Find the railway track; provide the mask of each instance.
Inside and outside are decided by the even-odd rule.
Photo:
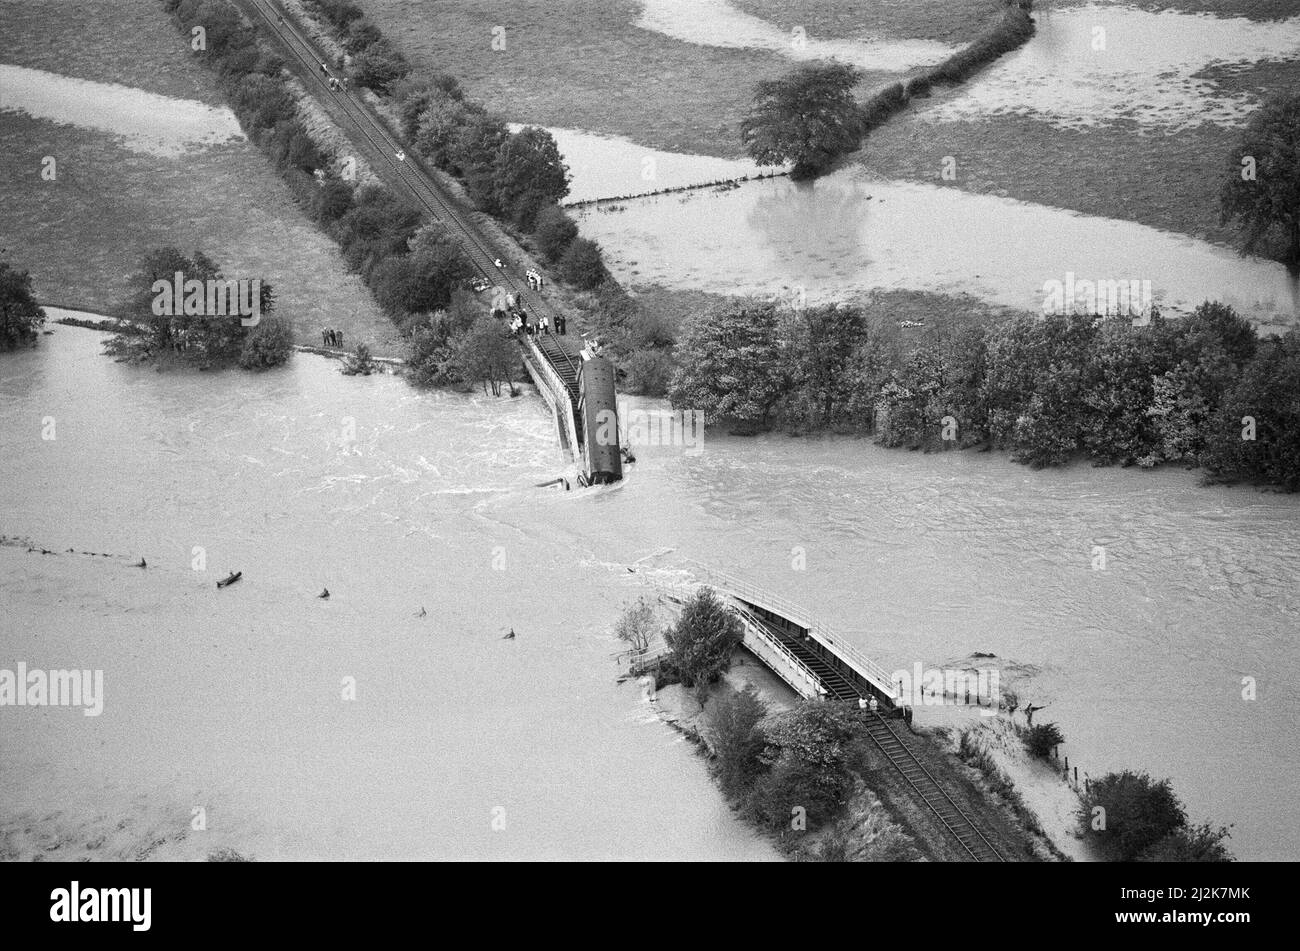
[[[935,816],[971,859],[977,861],[1005,861],[1002,856],[984,833],[944,790],[942,786],[924,766],[887,720],[878,713],[873,713],[864,721],[871,740],[893,766],[913,793]],[[826,691],[828,697],[841,702],[852,702],[869,698],[854,681],[844,676],[808,647],[800,637],[788,633],[749,614],[750,622],[760,627],[769,638],[781,644],[811,672]]]
[[[877,712],[867,718],[867,730],[872,739],[918,798],[935,814],[942,824],[972,860],[984,862],[1001,862],[1006,860],[980,828],[955,802],[896,733],[888,721]]]
[[[554,328],[557,308],[504,267],[497,267],[496,260],[506,260],[500,250],[459,210],[434,179],[414,150],[409,151],[384,120],[348,88],[332,89],[320,66],[328,57],[302,31],[290,13],[271,0],[233,0],[256,23],[261,22],[300,67],[296,71],[327,108],[344,118],[350,138],[379,168],[388,170],[390,179],[398,181],[425,212],[448,228],[459,240],[480,277],[508,292],[532,315],[546,316]],[[566,346],[560,345],[544,353],[563,379],[578,379],[579,363]],[[576,413],[578,396],[575,383],[569,390]]]

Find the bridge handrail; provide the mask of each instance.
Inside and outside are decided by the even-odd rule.
[[[857,649],[840,638],[825,624],[814,619],[811,614],[802,607],[781,596],[723,572],[698,563],[694,563],[706,577],[716,579],[718,587],[743,595],[748,595],[781,611],[786,617],[805,626],[812,635],[859,668],[859,672],[880,682],[876,686],[884,688],[889,696],[894,696],[894,689],[890,674],[878,664],[866,657]]]
[[[525,339],[524,344],[551,391],[555,412],[563,414],[563,422],[574,459],[585,474],[586,471],[586,458],[585,447],[578,441],[575,411],[569,389],[564,383],[550,362],[531,339]]]
[[[825,691],[821,679],[802,662],[799,658],[777,639],[772,637],[765,629],[762,623],[749,612],[738,606],[732,605],[731,609],[740,616],[747,629],[747,633],[752,633],[765,647],[773,649],[807,681],[812,685],[814,694],[821,694]],[[789,683],[793,688],[802,693],[794,682],[782,672],[773,668],[775,672]]]
[[[727,608],[742,618],[747,631],[762,641],[765,646],[775,651],[815,687],[822,685],[820,678],[804,664],[802,660],[777,639],[771,636],[766,630],[763,623],[742,607],[735,604],[726,604]],[[662,591],[671,595],[683,603],[695,594],[695,589],[688,585],[670,583],[658,580],[651,580],[651,584]],[[800,687],[781,672],[772,669],[797,691],[801,693]]]

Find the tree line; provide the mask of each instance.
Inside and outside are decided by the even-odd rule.
[[[1296,330],[1259,339],[1250,324],[1228,306],[1206,302],[1185,318],[1168,319],[1156,311],[1145,322],[1077,313],[1036,318],[1027,314],[950,320],[908,341],[887,318],[870,319],[864,308],[835,304],[797,310],[773,301],[733,300],[693,319],[677,349],[679,366],[668,389],[674,408],[705,410],[707,417],[751,430],[776,426],[869,433],[885,446],[930,449],[978,446],[1008,450],[1015,461],[1037,467],[1058,466],[1083,457],[1098,465],[1199,464],[1214,480],[1276,484],[1294,492],[1300,483],[1300,337]]]

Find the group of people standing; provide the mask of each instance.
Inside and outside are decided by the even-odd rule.
[[[517,336],[522,332],[526,336],[538,336],[551,333],[550,321],[544,316],[534,321],[530,322],[525,311],[519,310],[513,313],[510,325],[511,332]]]
[[[529,268],[526,272],[525,276],[530,288],[535,291],[540,291],[544,282],[541,273],[535,269]]]
[[[322,334],[322,345],[328,347],[341,348],[343,345],[343,334],[339,331],[329,328],[323,328],[321,332]]]

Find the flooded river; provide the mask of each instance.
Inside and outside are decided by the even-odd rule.
[[[223,840],[259,856],[771,858],[721,804],[699,759],[648,714],[635,688],[615,686],[610,623],[647,575],[689,572],[692,559],[732,571],[806,603],[889,669],[956,662],[977,651],[997,654],[1014,688],[1063,727],[1072,761],[1092,775],[1127,766],[1171,776],[1193,815],[1236,823],[1232,845],[1243,859],[1300,855],[1295,787],[1300,553],[1300,506],[1295,498],[1199,486],[1187,473],[1075,469],[1035,473],[996,455],[899,453],[848,439],[732,438],[711,431],[700,454],[647,446],[621,486],[567,494],[534,488],[561,468],[542,402],[416,392],[394,377],[342,378],[333,362],[300,354],[289,368],[264,375],[169,373],[127,368],[98,355],[100,334],[62,327],[38,349],[0,362],[0,534],[27,535],[45,547],[114,553],[111,559],[0,548],[6,656],[35,666],[103,667],[107,706],[99,719],[64,710],[6,711],[12,726],[0,734],[0,800],[44,812],[96,790],[90,810],[147,797],[188,816],[192,803],[207,803]],[[214,579],[237,567],[245,580],[219,592]],[[1244,676],[1258,678],[1259,700],[1240,699]],[[1091,570],[1094,545],[1108,548],[1107,570]],[[340,700],[341,678],[355,677],[357,700]],[[793,570],[795,548],[803,548],[807,570]],[[57,439],[39,438],[51,418]]]

